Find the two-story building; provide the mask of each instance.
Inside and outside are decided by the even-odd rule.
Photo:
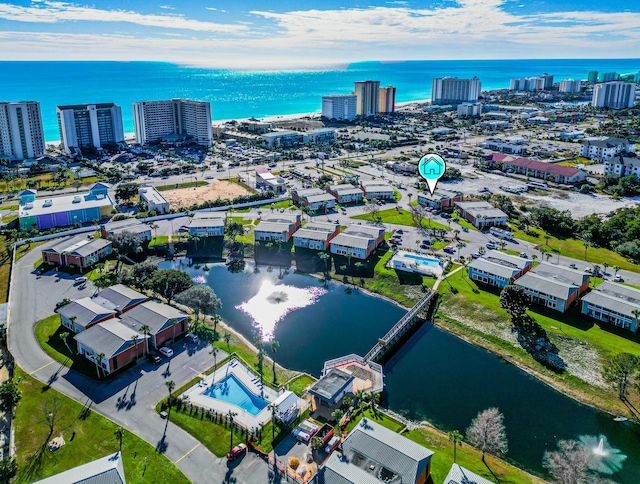
[[[321,222],[310,222],[298,229],[293,235],[293,243],[294,247],[299,247],[323,251],[328,249],[331,241],[340,231],[340,225],[338,224]]]
[[[444,208],[453,208],[456,202],[463,202],[464,196],[461,192],[449,191],[451,190],[436,189],[432,195],[421,192],[418,193],[417,202],[422,206],[428,206],[440,210]]]
[[[288,242],[296,231],[301,227],[301,214],[296,214],[276,213],[263,214],[261,222],[254,228],[254,241],[263,241]]]
[[[588,289],[590,278],[590,274],[566,267],[543,262],[515,281],[516,285],[521,286],[529,296],[532,302],[564,313]]]
[[[148,224],[144,223],[137,219],[133,218],[125,219],[100,225],[101,234],[103,238],[107,239],[112,237],[117,234],[124,232],[130,232],[139,236],[141,241],[146,242],[151,241],[152,237],[152,227]]]
[[[159,214],[168,214],[170,210],[170,204],[162,194],[153,186],[141,186],[138,191],[140,200],[146,202],[149,212],[154,211]]]
[[[355,203],[359,203],[363,201],[364,193],[360,188],[348,183],[344,183],[346,184],[333,185],[326,188],[327,193],[333,195],[339,204]]]
[[[345,256],[348,255],[357,259],[366,260],[384,241],[384,227],[380,227],[361,225],[351,225],[331,240],[330,245],[330,250],[332,254]]]
[[[611,325],[625,329],[634,333],[638,332],[638,322],[640,315],[637,311],[640,309],[640,290],[631,287],[608,281],[604,281],[598,286],[587,294],[582,297],[581,302],[581,312],[588,316]]]
[[[374,199],[379,200],[392,200],[394,197],[394,189],[389,183],[379,180],[361,180],[360,186],[364,192],[364,196],[370,201]]]
[[[454,202],[456,209],[461,216],[476,227],[480,229],[496,225],[501,226],[506,224],[508,216],[501,210],[492,206],[489,202],[483,201],[476,202]]]
[[[189,225],[189,234],[194,237],[223,237],[226,223],[226,212],[195,212],[193,217]]]
[[[486,253],[483,257],[473,260],[469,266],[468,270],[469,278],[473,280],[501,288],[507,286],[512,281],[517,279],[527,272],[532,268],[532,264],[531,260],[494,250]]]
[[[99,261],[109,256],[112,252],[112,241],[103,239],[86,239],[78,240],[70,239],[66,239],[56,244],[41,251],[43,263],[78,269],[83,271],[91,267]]]
[[[261,189],[272,191],[276,193],[284,193],[286,190],[286,185],[282,179],[272,174],[268,167],[263,166],[259,167],[256,167],[255,171],[256,183],[256,188]]]
[[[321,210],[322,211],[332,209],[335,207],[335,200],[334,196],[318,188],[310,188],[308,189],[301,189],[292,191],[292,198],[295,203],[300,206],[305,206],[314,212]]]

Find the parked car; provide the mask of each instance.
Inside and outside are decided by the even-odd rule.
[[[488,242],[486,245],[486,248],[491,250],[495,250],[497,248],[496,244],[492,242]]]
[[[404,233],[402,229],[398,229],[394,232],[397,234],[402,234]]]
[[[573,263],[568,266],[573,269],[577,269],[577,268],[576,264]]]
[[[480,258],[481,256],[481,254],[477,252],[474,253],[472,253],[471,256],[474,260],[475,259]]]
[[[77,285],[83,284],[87,282],[88,281],[87,277],[80,276],[82,277],[76,277],[74,284]]]
[[[429,245],[423,244],[421,244],[420,247],[421,249],[425,250],[429,249]]]
[[[624,282],[624,279],[619,275],[615,275],[613,280],[615,281],[613,282]]]
[[[186,335],[185,338],[186,339],[194,343],[198,343],[199,342],[199,338],[197,335],[190,333]]]
[[[172,349],[167,347],[163,347],[159,349],[160,353],[169,358],[173,356],[174,353]]]
[[[227,454],[227,460],[230,461],[236,460],[238,458],[242,455],[247,451],[247,445],[243,443],[241,443],[236,446],[228,453]]]
[[[431,240],[429,239],[423,239],[422,242],[422,244],[427,245],[431,245]]]
[[[454,254],[456,251],[456,249],[452,246],[447,246],[443,248],[443,251],[450,254]]]
[[[154,353],[147,353],[146,357],[148,361],[154,364],[160,364],[162,360],[161,360],[160,356]]]
[[[528,255],[524,252],[520,252],[519,256],[526,259],[528,258]]]

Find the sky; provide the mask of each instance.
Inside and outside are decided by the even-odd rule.
[[[262,69],[308,67],[372,60],[392,61],[397,60],[571,58],[620,58],[637,57],[640,50],[640,3],[636,0],[615,0],[607,2],[592,0],[399,0],[389,1],[313,0],[309,1],[261,0],[159,0],[94,0],[90,3],[73,1],[23,0],[8,2],[0,0],[0,60],[149,60],[225,68]]]

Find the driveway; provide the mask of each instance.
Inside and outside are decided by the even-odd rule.
[[[62,274],[59,278],[51,271],[39,276],[35,275],[34,264],[40,257],[40,250],[35,250],[24,257],[14,266],[9,305],[9,347],[18,365],[30,375],[83,404],[91,403],[93,409],[144,439],[162,452],[177,465],[190,481],[196,483],[227,482],[233,477],[239,482],[268,482],[268,465],[252,454],[236,466],[228,467],[225,458],[218,458],[192,436],[169,421],[165,432],[165,423],[155,411],[155,404],[167,395],[165,381],[173,379],[179,387],[210,366],[212,358],[205,344],[195,345],[185,340],[178,341],[173,347],[175,354],[171,359],[164,358],[158,367],[146,361],[112,380],[99,384],[61,365],[43,352],[34,335],[34,323],[54,313],[55,303],[65,298],[75,299],[92,295],[97,290],[90,282],[83,288],[74,285],[74,277]]]

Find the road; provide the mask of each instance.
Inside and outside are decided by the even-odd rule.
[[[74,285],[74,277],[63,274],[57,278],[52,270],[39,277],[32,268],[41,254],[38,249],[24,256],[15,266],[10,297],[9,332],[9,347],[18,366],[35,378],[83,404],[92,403],[91,408],[142,438],[165,454],[193,483],[229,482],[233,477],[238,482],[268,482],[268,465],[254,454],[247,455],[240,464],[228,465],[225,458],[218,458],[196,439],[175,424],[164,422],[155,411],[155,404],[167,395],[165,381],[173,379],[179,387],[212,365],[212,361],[208,349],[202,342],[197,346],[183,339],[173,346],[175,354],[169,361],[165,357],[160,365],[155,366],[145,360],[114,379],[100,384],[59,364],[41,349],[34,335],[34,329],[36,322],[52,314],[56,303],[64,298],[74,299],[91,296],[96,290],[89,282],[83,290]]]

